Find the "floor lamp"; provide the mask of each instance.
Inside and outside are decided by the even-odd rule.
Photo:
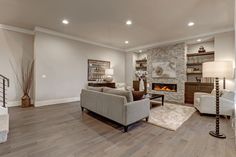
[[[206,77],[215,78],[216,97],[216,126],[215,131],[210,131],[209,134],[215,137],[220,138],[226,138],[226,136],[224,134],[220,133],[220,120],[219,122],[220,116],[220,110],[219,91],[219,78],[233,78],[233,74],[234,74],[233,70],[233,66],[232,62],[222,61],[217,61],[213,62],[209,62],[203,63],[203,77]]]

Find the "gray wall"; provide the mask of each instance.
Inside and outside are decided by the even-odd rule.
[[[39,32],[36,32],[35,39],[35,50],[34,48],[36,64],[35,69],[36,73],[35,76],[35,86],[36,106],[51,104],[70,101],[79,100],[80,92],[82,88],[86,87],[87,81],[87,59],[93,59],[111,61],[111,67],[114,68],[114,76],[115,82],[125,82],[125,53],[106,48],[91,45],[76,41],[47,34]],[[42,75],[46,75],[46,78],[42,78]]]
[[[34,37],[31,35],[24,34],[6,30],[2,29],[0,29],[0,74],[2,74],[10,78],[10,88],[7,90],[8,106],[16,106],[20,104],[20,99],[22,95],[22,91],[17,81],[11,65],[10,62],[11,61],[13,65],[20,74],[20,69],[22,61],[22,59],[26,60],[30,60],[33,59],[33,47]]]

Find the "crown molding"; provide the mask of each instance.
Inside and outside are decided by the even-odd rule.
[[[165,45],[169,44],[173,44],[181,42],[185,42],[189,40],[194,40],[192,39],[207,37],[209,36],[213,36],[220,33],[231,32],[229,31],[234,31],[234,30],[233,26],[232,28],[223,29],[216,31],[208,33],[206,33],[194,36],[183,38],[172,40],[161,42],[154,43],[145,45],[132,48],[126,49],[125,48],[126,52],[134,52],[139,50],[148,49],[156,47]]]
[[[124,52],[126,50],[118,48],[111,46],[107,45],[92,41],[80,38],[72,35],[67,35],[69,34],[62,33],[48,29],[41,27],[35,27],[35,32],[40,32],[56,36],[65,38],[78,41],[89,44],[95,45],[101,47],[103,47],[115,50],[122,51]]]
[[[18,27],[12,26],[1,24],[0,25],[0,29],[3,29],[12,31],[20,33],[22,33],[30,35],[34,35],[34,31],[32,30],[22,28]]]

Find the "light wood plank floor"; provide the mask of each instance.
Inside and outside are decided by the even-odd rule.
[[[139,122],[130,128],[129,133],[123,133],[123,127],[90,112],[81,113],[79,102],[73,103],[36,108],[23,109],[18,107],[10,108],[10,130],[8,142],[0,145],[0,156],[3,157],[236,157],[236,152],[235,148],[233,131],[230,126],[230,121],[226,119],[221,120],[222,131],[227,135],[227,139],[217,139],[208,135],[208,131],[214,129],[214,117],[206,116],[200,116],[197,112],[175,132],[151,125],[144,122]]]

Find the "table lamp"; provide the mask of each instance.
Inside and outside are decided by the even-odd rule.
[[[206,77],[215,78],[216,97],[216,126],[215,131],[210,131],[209,134],[215,137],[220,138],[226,138],[226,136],[225,135],[220,133],[219,121],[220,117],[219,104],[220,106],[219,95],[219,78],[233,78],[234,75],[233,66],[232,62],[228,61],[215,61],[213,62],[209,62],[203,63],[203,77]]]

